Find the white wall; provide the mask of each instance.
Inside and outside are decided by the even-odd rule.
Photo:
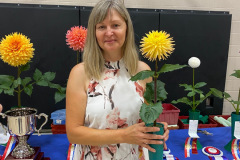
[[[240,88],[240,80],[234,77],[228,76],[235,70],[240,68],[240,52],[239,54],[240,48],[240,0],[123,0],[127,8],[142,8],[163,9],[167,9],[190,10],[194,10],[217,11],[229,11],[232,16],[232,22],[230,43],[228,61],[226,80],[225,91],[231,94],[234,99],[237,100],[239,88]],[[0,3],[9,3],[32,4],[38,4],[61,5],[84,6],[93,6],[99,0],[7,0],[9,1],[4,0],[0,0]],[[229,102],[224,101],[223,114],[230,114],[234,109]]]

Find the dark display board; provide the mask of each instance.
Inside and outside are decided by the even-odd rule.
[[[174,53],[165,61],[160,62],[160,66],[166,63],[177,64],[187,64],[188,59],[194,56],[200,58],[201,62],[200,66],[196,71],[196,82],[205,81],[208,85],[204,88],[205,94],[211,86],[223,91],[225,86],[225,81],[229,43],[231,22],[231,15],[227,12],[219,12],[189,11],[158,10],[150,9],[129,9],[130,14],[134,25],[136,45],[139,46],[141,38],[150,31],[160,29],[170,33],[176,43]],[[20,32],[30,38],[35,50],[34,57],[31,64],[31,69],[22,75],[22,77],[31,76],[37,67],[43,72],[51,71],[57,73],[54,82],[66,86],[68,76],[71,69],[76,63],[76,52],[66,46],[66,33],[72,26],[82,25],[86,28],[89,15],[92,8],[88,7],[35,5],[0,4],[0,38],[13,32]],[[37,108],[39,113],[46,113],[50,116],[53,111],[60,109],[65,108],[65,100],[55,104],[54,101],[54,94],[55,90],[44,87],[34,86],[32,97],[27,96],[24,92],[22,95],[22,105]],[[186,94],[183,89],[178,87],[178,83],[186,83],[191,84],[192,76],[192,71],[189,67],[170,73],[163,74],[159,79],[166,83],[166,89],[168,93],[168,99],[165,101],[168,103],[175,99],[185,96]],[[204,102],[199,108],[203,114],[222,114],[223,100],[211,97],[211,106],[207,106]],[[4,112],[17,104],[17,97],[0,94],[0,102],[5,107]],[[17,75],[17,69],[8,65],[0,60],[0,74]],[[190,108],[182,104],[175,105],[181,110],[181,115],[188,115],[187,110]],[[151,63],[140,55],[141,59],[147,63],[154,69],[154,63]],[[49,128],[52,121],[50,118],[45,128]],[[38,128],[42,121],[38,120]]]

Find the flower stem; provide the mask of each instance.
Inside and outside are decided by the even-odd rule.
[[[77,51],[77,65],[79,62],[79,51]]]
[[[17,91],[18,97],[18,107],[21,107],[21,93],[20,84],[18,84],[18,93]],[[21,71],[19,66],[18,68],[18,72],[17,79],[20,78]]]
[[[155,63],[155,67],[154,80],[154,102],[156,105],[157,101],[157,81],[158,75],[157,77],[158,63],[158,59],[156,59]],[[156,126],[156,119],[154,122],[154,126]]]
[[[192,110],[195,111],[195,107],[196,109],[195,104],[195,93],[193,96],[193,105]],[[193,92],[195,92],[195,87],[194,80],[195,82],[194,73],[194,67],[193,69]]]

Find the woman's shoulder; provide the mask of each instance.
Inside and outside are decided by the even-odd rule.
[[[136,72],[140,72],[144,70],[151,70],[150,66],[146,63],[142,61],[139,61],[138,64],[138,71]]]
[[[80,63],[76,65],[72,68],[72,69],[69,76],[69,79],[68,79],[71,83],[81,85],[87,84],[89,80],[88,81],[88,77],[85,71],[84,64],[85,63]]]

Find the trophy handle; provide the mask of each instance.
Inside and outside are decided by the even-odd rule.
[[[1,115],[3,119],[6,118],[7,115],[3,113],[0,113],[0,117]]]
[[[6,128],[5,128],[1,122],[0,123],[0,127],[2,127],[5,132],[4,135],[7,135],[7,131],[8,132]],[[3,119],[7,117],[7,115],[3,113],[0,113],[0,117],[1,115]]]
[[[38,132],[38,136],[42,135],[39,133],[39,132],[45,124],[47,123],[48,119],[48,115],[47,115],[43,113],[38,114],[40,115],[34,115],[39,118],[38,119],[42,118],[41,117],[41,116],[45,117],[45,121],[44,122],[40,127],[38,130],[36,128],[35,126],[35,131],[37,131]]]

